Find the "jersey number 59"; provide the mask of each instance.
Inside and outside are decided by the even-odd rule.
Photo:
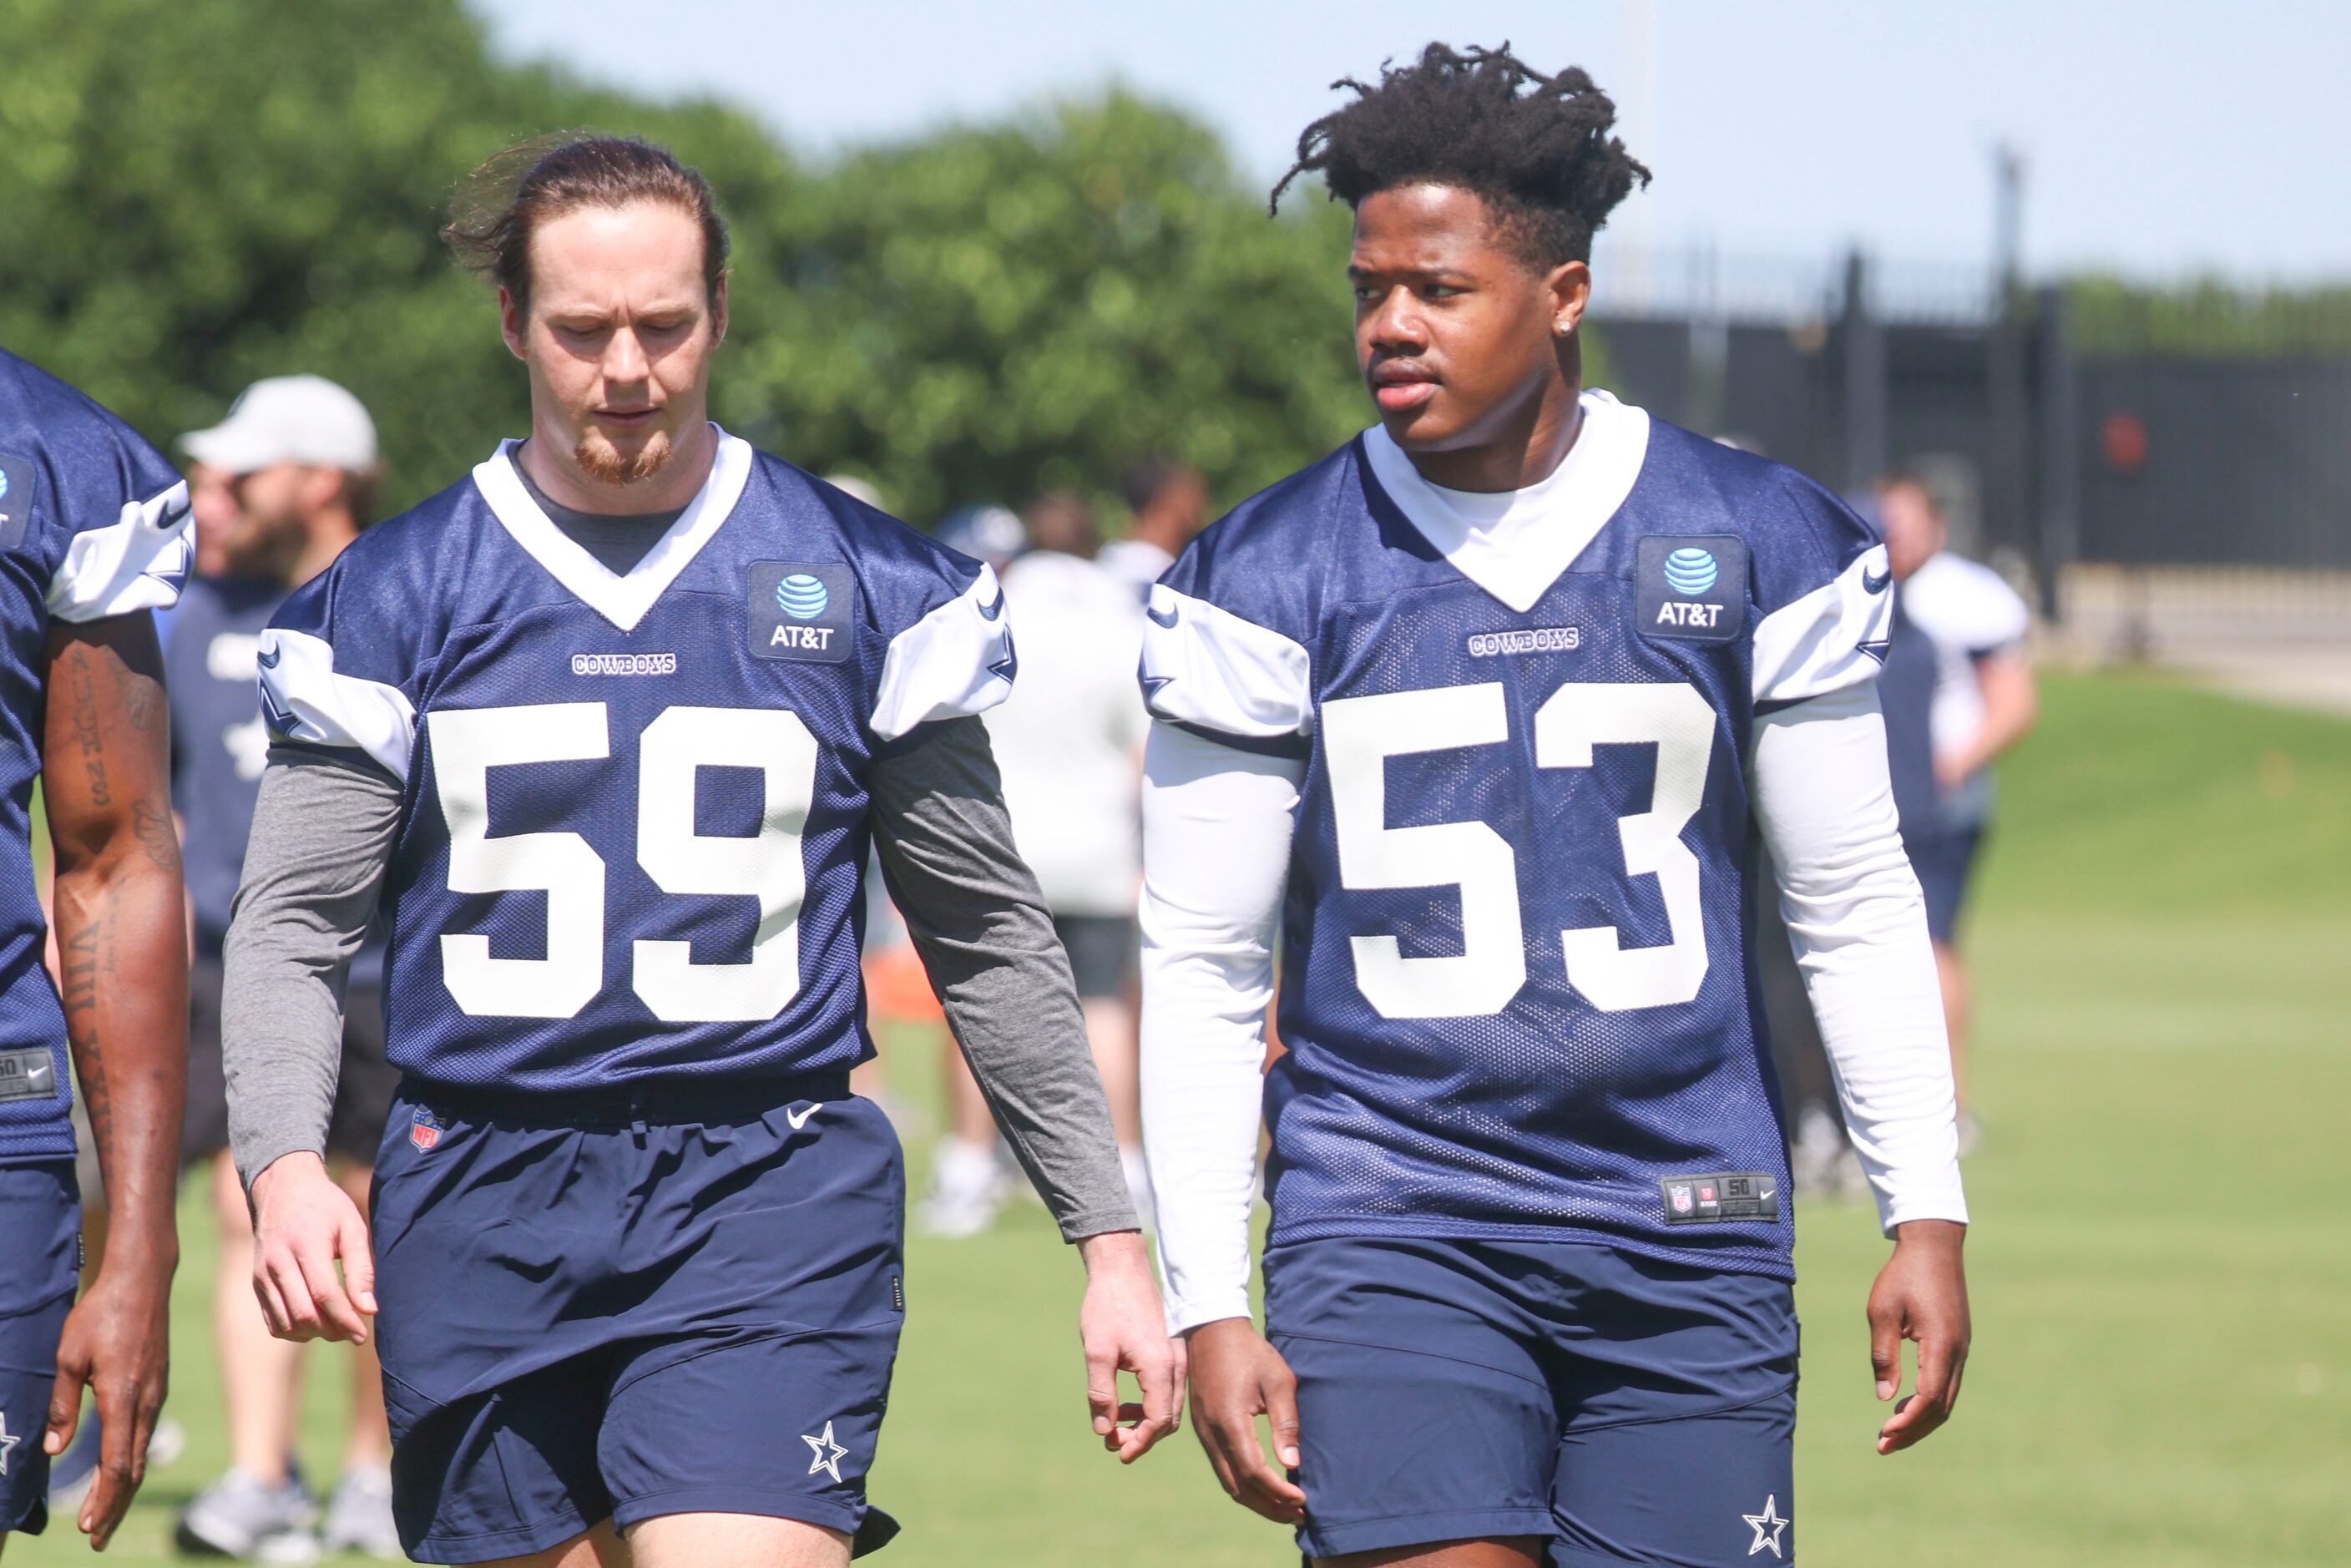
[[[798,715],[780,710],[672,706],[649,724],[639,739],[637,858],[644,872],[667,894],[756,896],[760,911],[748,963],[696,964],[684,940],[638,940],[633,944],[631,985],[652,1012],[665,1022],[761,1021],[778,1015],[799,990],[798,918],[806,890],[801,839],[815,785],[818,743]],[[546,958],[494,958],[486,935],[446,934],[440,937],[444,980],[458,1006],[471,1015],[561,1019],[574,1016],[598,994],[604,983],[606,866],[583,836],[568,831],[488,836],[488,771],[495,767],[603,758],[611,754],[607,706],[590,702],[428,713],[438,793],[450,836],[448,883],[453,892],[474,894],[544,890],[549,897]],[[699,767],[757,768],[763,778],[763,803],[758,834],[752,838],[703,836],[695,831],[695,772]]]
[[[1489,824],[1474,821],[1387,827],[1385,760],[1392,756],[1500,744],[1509,740],[1509,711],[1502,685],[1491,683],[1332,700],[1321,711],[1322,745],[1332,789],[1341,881],[1350,890],[1459,886],[1462,952],[1457,956],[1405,957],[1392,934],[1351,938],[1359,989],[1375,1011],[1390,1019],[1477,1017],[1500,1012],[1524,986],[1528,975],[1514,850]],[[1539,768],[1588,768],[1599,744],[1655,743],[1657,757],[1650,810],[1616,821],[1627,873],[1656,876],[1672,939],[1662,946],[1625,948],[1614,925],[1573,928],[1561,933],[1568,981],[1595,1008],[1609,1012],[1685,1003],[1695,998],[1708,971],[1698,860],[1678,836],[1701,804],[1713,747],[1715,714],[1698,692],[1685,683],[1573,683],[1560,686],[1536,713],[1533,739]]]

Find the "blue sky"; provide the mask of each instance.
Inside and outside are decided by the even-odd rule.
[[[1324,84],[1413,52],[1438,27],[1450,42],[1510,41],[1537,65],[1583,64],[1624,107],[1625,136],[1658,177],[1619,214],[1618,241],[1809,258],[1859,242],[1891,258],[1975,264],[1991,254],[1991,147],[2009,140],[2028,160],[2024,256],[2036,275],[2093,265],[2157,278],[2210,269],[2247,281],[2351,279],[2351,131],[2340,79],[2351,54],[2351,5],[2290,4],[1839,3],[1834,0],[1545,0],[1541,4],[1191,0],[1180,5],[892,0],[754,4],[747,0],[474,0],[508,57],[556,59],[584,77],[657,95],[711,94],[747,108],[807,152],[912,133],[943,120],[987,117],[1049,94],[1085,92],[1112,78],[1190,110],[1222,131],[1245,170],[1269,180],[1286,164],[1298,128],[1335,101]]]

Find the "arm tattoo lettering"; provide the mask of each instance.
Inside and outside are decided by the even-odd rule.
[[[63,662],[67,677],[70,720],[90,791],[91,803],[102,809],[112,805],[104,757],[105,745],[90,660],[87,651],[78,650]]]

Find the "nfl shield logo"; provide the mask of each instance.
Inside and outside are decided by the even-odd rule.
[[[1691,1188],[1687,1184],[1677,1183],[1670,1186],[1672,1207],[1676,1213],[1689,1213],[1693,1206]]]
[[[412,1143],[418,1150],[428,1152],[434,1149],[440,1140],[444,1128],[430,1111],[420,1110],[415,1113],[410,1135]]]

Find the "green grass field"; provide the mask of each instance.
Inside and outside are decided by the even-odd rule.
[[[2145,678],[2052,679],[2043,729],[2005,771],[2002,822],[1971,933],[1981,996],[1976,1074],[1987,1139],[1970,1168],[1977,1347],[1958,1422],[1919,1450],[1877,1458],[1861,1306],[1884,1246],[1862,1209],[1816,1207],[1802,1214],[1801,1297],[1806,1328],[1797,1518],[1810,1564],[2336,1565],[2351,1563],[2351,724],[2241,705]],[[884,1562],[918,1565],[1278,1565],[1293,1562],[1283,1533],[1226,1502],[1187,1434],[1130,1471],[1099,1453],[1086,1430],[1073,1325],[1080,1270],[1032,1205],[985,1239],[912,1244],[909,1325],[873,1496],[908,1526]],[[190,1428],[189,1454],[154,1477],[110,1557],[139,1565],[167,1560],[170,1515],[221,1463],[216,1387],[202,1307],[212,1268],[204,1210],[189,1207],[172,1412]],[[331,1475],[341,1370],[318,1356],[308,1431],[311,1474]],[[78,1539],[57,1531],[10,1545],[11,1564],[78,1561]],[[932,1077],[928,1047],[907,1041],[892,1053],[894,1081],[917,1089]]]

